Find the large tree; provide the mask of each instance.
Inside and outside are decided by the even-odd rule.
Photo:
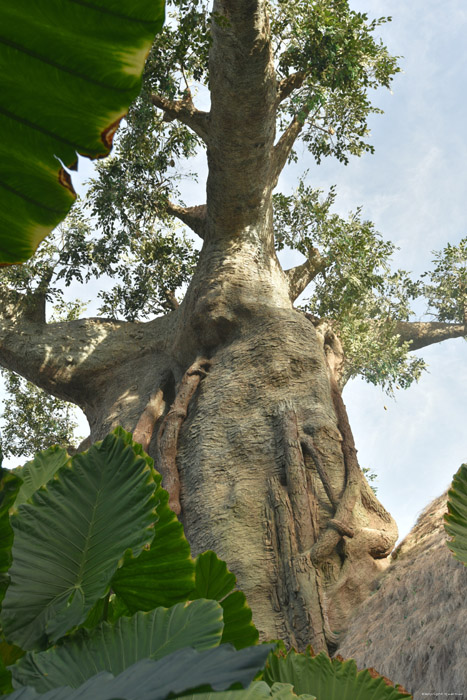
[[[273,194],[284,166],[297,156],[293,147],[300,138],[315,157],[334,156],[343,161],[372,149],[367,142],[367,117],[376,110],[368,98],[369,89],[390,84],[397,62],[373,35],[380,22],[351,11],[346,0],[270,0],[215,0],[212,14],[204,1],[176,0],[173,17],[157,39],[147,63],[144,88],[121,132],[114,157],[100,165],[90,193],[91,220],[76,209],[66,228],[44,246],[30,265],[2,270],[0,364],[58,398],[80,405],[88,419],[94,441],[120,423],[154,458],[195,553],[211,547],[227,561],[247,596],[263,638],[282,638],[297,647],[333,650],[350,610],[368,594],[370,582],[383,565],[397,537],[396,525],[369,487],[360,468],[341,392],[347,379],[358,374],[391,390],[394,383],[409,385],[423,366],[407,352],[436,342],[465,335],[465,243],[440,253],[430,278],[414,283],[405,271],[391,271],[387,263],[394,246],[384,242],[359,210],[346,221],[331,212],[335,192],[324,195],[301,180],[294,195]],[[119,278],[115,287],[102,291],[104,317],[46,323],[46,302],[60,293],[55,284],[98,274]],[[176,167],[199,147],[206,148],[208,171],[205,203],[187,207],[177,197]],[[425,292],[437,321],[410,322],[410,300]],[[284,271],[276,253],[287,245],[306,256],[300,266]],[[203,242],[198,255],[173,221],[190,228]],[[209,90],[209,111],[195,107],[197,84]],[[304,309],[293,305],[311,282],[310,300]]]

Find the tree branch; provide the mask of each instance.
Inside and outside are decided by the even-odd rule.
[[[288,76],[280,81],[277,86],[277,100],[276,104],[279,105],[283,101],[295,90],[301,87],[306,77],[306,73],[302,71],[299,71]]]
[[[303,128],[306,120],[311,110],[303,110],[300,120],[297,116],[295,116],[274,147],[273,164],[273,181],[277,184],[279,176],[286,163],[295,142]]]
[[[99,381],[120,366],[133,361],[138,362],[140,357],[149,353],[164,352],[166,336],[172,324],[171,314],[144,324],[94,318],[47,324],[22,314],[20,309],[15,313],[11,303],[7,305],[0,304],[0,365],[19,374],[54,396],[81,405],[88,403],[99,391]]]
[[[406,322],[398,321],[396,323],[395,332],[399,335],[402,342],[407,341],[411,343],[409,350],[412,351],[449,339],[461,337],[467,337],[467,330],[464,324],[433,322]]]
[[[293,303],[308,285],[326,266],[326,262],[321,256],[317,248],[312,248],[309,254],[309,258],[302,264],[284,271],[289,283],[289,293]]]
[[[171,101],[158,94],[151,94],[151,100],[153,104],[164,112],[164,121],[172,121],[176,119],[190,128],[207,144],[209,132],[208,130],[209,120],[209,113],[197,109],[194,107],[190,94],[187,100]]]
[[[205,239],[206,217],[206,204],[189,207],[181,207],[168,200],[166,207],[167,212],[180,220],[184,223],[201,238]]]

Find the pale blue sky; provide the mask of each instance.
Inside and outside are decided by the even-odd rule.
[[[467,234],[467,146],[464,132],[467,113],[465,90],[467,58],[467,5],[464,0],[351,0],[351,6],[372,16],[391,15],[394,22],[382,27],[380,33],[392,53],[403,56],[401,63],[404,73],[396,77],[392,94],[382,90],[375,98],[386,114],[372,118],[372,141],[377,153],[353,159],[347,168],[329,159],[318,167],[306,153],[300,164],[285,171],[280,183],[283,191],[291,191],[303,169],[310,168],[310,183],[325,189],[337,184],[337,209],[343,214],[362,205],[364,217],[374,221],[378,230],[401,248],[394,263],[417,274],[429,268],[432,250],[443,248],[449,242],[455,244]],[[397,520],[401,536],[406,534],[425,505],[447,487],[453,474],[467,457],[465,445],[467,366],[467,343],[460,338],[434,346],[420,353],[429,364],[429,372],[423,375],[418,385],[398,393],[394,402],[378,389],[359,380],[350,382],[344,393],[362,466],[368,466],[378,474],[378,498]],[[204,181],[200,176],[200,185],[188,184],[184,194],[187,204],[203,202]],[[75,185],[89,176],[89,167],[85,165],[74,179]],[[90,287],[82,296],[88,300],[96,291]],[[203,169],[203,159],[200,155],[199,164]]]

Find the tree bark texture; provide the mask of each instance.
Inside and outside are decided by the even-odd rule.
[[[338,381],[342,360],[341,346],[331,329],[315,323],[292,306],[291,275],[283,272],[273,249],[272,196],[279,163],[284,160],[283,140],[275,143],[275,110],[286,89],[275,78],[265,0],[216,0],[213,9],[228,21],[214,25],[210,67],[211,113],[182,110],[183,121],[201,132],[206,143],[209,169],[206,205],[184,209],[173,205],[173,212],[201,233],[204,241],[197,268],[182,304],[166,316],[144,324],[94,319],[48,324],[38,306],[31,308],[21,296],[5,292],[0,301],[0,362],[56,396],[79,404],[89,419],[92,441],[101,439],[117,424],[132,432],[154,459],[169,492],[171,507],[179,514],[194,554],[210,548],[227,561],[252,608],[254,620],[263,639],[280,638],[300,650],[311,643],[316,651],[333,649],[351,611],[369,594],[370,586],[397,538],[397,526],[369,488],[358,465],[355,447]],[[176,119],[178,106],[158,99],[155,103]]]

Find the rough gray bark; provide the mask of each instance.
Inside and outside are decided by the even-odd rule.
[[[163,475],[173,509],[179,512],[194,553],[211,548],[228,562],[248,600],[262,638],[280,638],[300,649],[311,643],[316,651],[333,648],[351,610],[368,595],[370,583],[382,569],[397,537],[397,526],[375,497],[361,473],[338,384],[342,369],[342,347],[329,325],[315,324],[292,307],[292,298],[313,272],[309,265],[295,273],[282,271],[274,250],[272,222],[272,190],[299,129],[295,121],[276,142],[275,115],[277,103],[300,83],[300,77],[276,84],[265,0],[216,0],[214,10],[229,20],[220,27],[214,21],[210,69],[211,113],[197,112],[190,101],[171,104],[156,96],[153,103],[165,111],[167,119],[179,118],[194,129],[206,142],[209,170],[206,205],[185,209],[169,203],[168,209],[202,236],[204,242],[197,268],[182,305],[166,316],[147,323],[128,323],[91,319],[47,325],[37,303],[32,311],[27,299],[6,294],[0,302],[0,362],[56,396],[79,404],[89,419],[92,440],[102,439],[116,424],[135,432]]]

